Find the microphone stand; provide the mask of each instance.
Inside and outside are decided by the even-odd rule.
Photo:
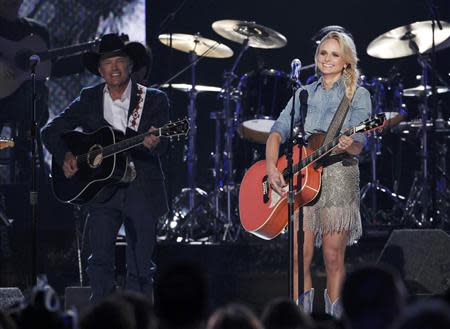
[[[36,106],[36,67],[41,59],[36,55],[30,56],[30,63],[32,86],[32,96],[31,127],[31,153],[32,157],[31,166],[31,173],[30,202],[32,218],[32,245],[31,243],[32,251],[32,271],[31,275],[32,279],[32,286],[38,282],[37,273],[37,225],[38,217],[37,208],[38,202],[37,179],[37,170],[38,156],[37,152],[38,148],[37,141],[37,137]]]
[[[293,133],[294,127],[295,106],[296,92],[299,87],[299,82],[295,78],[291,80],[292,96],[292,102],[290,126],[290,131],[286,153],[287,162],[288,196],[288,221],[289,243],[289,295],[291,299],[295,301],[298,299],[299,283],[295,284],[298,279],[298,275],[301,273],[298,270],[299,259],[298,246],[298,240],[300,225],[302,222],[302,212],[300,209],[299,225],[295,226],[294,211],[294,200],[295,196],[293,180],[293,152],[294,144],[296,144],[296,140]],[[303,144],[303,124],[302,115],[300,115],[301,120],[300,124],[302,135],[300,142],[300,148]],[[301,172],[299,175],[300,183],[296,183],[301,185]],[[301,284],[303,287],[303,279]]]

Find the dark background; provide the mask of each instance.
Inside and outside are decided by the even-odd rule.
[[[188,0],[165,28],[161,31],[161,24],[169,14],[175,11],[183,1],[147,0],[147,40],[153,51],[154,63],[151,79],[151,83],[162,83],[188,63],[188,55],[163,45],[156,39],[160,33],[195,33],[224,43],[234,50],[235,56],[239,51],[239,45],[216,34],[210,26],[215,20],[227,19],[250,20],[278,31],[288,39],[288,45],[282,49],[265,50],[249,48],[237,69],[238,76],[257,68],[257,63],[263,63],[265,67],[289,72],[292,58],[300,58],[304,66],[313,62],[314,46],[310,39],[321,27],[329,25],[342,25],[353,34],[359,55],[361,72],[371,78],[386,77],[394,65],[400,71],[405,87],[417,86],[415,75],[422,73],[414,56],[390,60],[385,60],[369,57],[365,51],[369,43],[378,36],[392,29],[409,23],[431,19],[425,0],[393,0],[367,1],[359,0],[337,1],[324,0],[320,1],[236,1]],[[44,180],[40,195],[41,201],[39,243],[39,272],[47,273],[52,284],[62,293],[64,286],[77,284],[77,269],[74,216],[71,207],[57,204],[52,195],[49,183]],[[30,284],[29,263],[30,234],[26,229],[30,224],[26,205],[28,196],[26,187],[15,187],[7,198],[17,218],[24,220],[8,233],[12,247],[6,262],[0,262],[0,285],[25,287]],[[406,138],[397,133],[388,133],[384,136],[378,174],[381,182],[391,188],[395,179],[400,183],[399,191],[407,196],[412,183],[414,172],[419,169],[419,140],[413,136]],[[212,177],[209,169],[213,164],[209,155],[214,149],[214,122],[209,118],[211,112],[221,110],[222,104],[215,94],[204,94],[198,96],[197,109],[198,143],[198,166],[197,184],[206,191],[211,191]],[[163,160],[171,199],[177,195],[182,187],[186,186],[185,143],[177,143],[172,145]],[[204,59],[197,65],[197,84],[222,86],[224,71],[230,69],[234,61],[234,57],[227,59]],[[250,154],[254,149],[263,153],[263,147],[245,141],[236,136],[234,141],[236,164],[241,173],[253,163]],[[175,119],[187,115],[188,95],[172,90],[169,94],[172,103],[171,118]],[[448,82],[450,69],[450,48],[437,53],[437,70]],[[448,21],[450,16],[449,0],[435,0],[440,18]],[[361,186],[369,181],[370,163],[363,157],[361,164]],[[405,98],[410,120],[418,117],[417,100]],[[444,118],[450,118],[449,95],[442,95]],[[190,73],[186,72],[173,82],[190,82]],[[303,71],[300,79],[304,81],[314,71]],[[285,240],[281,238],[273,241],[275,247],[277,242],[285,248]],[[381,206],[388,210],[393,205],[386,200]],[[434,140],[431,141],[432,152],[436,152]],[[371,260],[376,259],[376,255],[371,255]],[[236,181],[241,180],[238,174]]]

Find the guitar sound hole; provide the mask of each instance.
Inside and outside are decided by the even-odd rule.
[[[88,165],[92,168],[96,168],[100,166],[102,162],[103,158],[103,148],[99,145],[93,145],[89,150],[87,159]]]

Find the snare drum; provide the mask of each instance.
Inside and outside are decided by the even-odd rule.
[[[270,132],[272,126],[289,99],[290,93],[288,76],[284,72],[277,70],[271,69],[252,74],[252,73],[244,75],[241,79],[242,84],[241,89],[242,96],[240,102],[240,111],[239,116],[241,124],[238,130],[241,137],[245,139],[256,143],[265,144]]]

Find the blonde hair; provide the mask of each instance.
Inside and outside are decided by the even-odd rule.
[[[323,37],[317,47],[315,55],[315,69],[317,75],[322,75],[320,71],[317,64],[317,59],[321,45],[327,40],[332,39],[336,40],[340,46],[342,56],[344,60],[347,64],[342,73],[345,79],[344,78],[346,89],[346,94],[349,99],[351,99],[356,89],[360,73],[357,67],[358,59],[355,45],[353,39],[349,35],[340,32],[332,31]]]

